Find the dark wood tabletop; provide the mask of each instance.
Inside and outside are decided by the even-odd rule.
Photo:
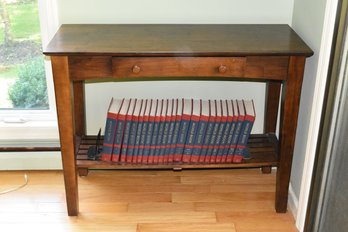
[[[195,25],[183,24],[177,25],[173,24],[163,25],[165,24],[142,25],[124,24],[116,25],[112,24],[100,25],[79,25],[68,24],[62,25],[52,40],[44,51],[45,55],[92,55],[135,56],[243,56],[258,55],[262,56],[289,55],[310,56],[314,53],[295,32],[287,25],[269,25],[223,24],[218,25],[208,24],[204,25],[194,24]]]

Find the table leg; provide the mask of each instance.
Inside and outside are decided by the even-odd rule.
[[[265,107],[265,112],[264,129],[264,133],[274,133],[276,132],[277,120],[279,104],[281,82],[277,81],[268,81],[266,84],[266,89],[265,94],[266,92]]]
[[[298,56],[290,57],[288,72],[288,76],[286,81],[284,81],[282,93],[282,102],[280,123],[279,148],[279,163],[277,171],[276,196],[275,208],[278,213],[284,213],[287,211],[288,191],[291,170],[293,153],[296,133],[298,115],[302,82],[303,78],[305,59],[305,57]]]
[[[59,130],[60,137],[62,161],[63,165],[66,196],[68,211],[68,216],[76,216],[78,213],[78,197],[77,174],[75,158],[75,137],[74,139],[75,131],[73,114],[74,116],[73,99],[73,87],[69,75],[69,70],[68,57],[64,56],[53,56],[51,57],[55,91]]]

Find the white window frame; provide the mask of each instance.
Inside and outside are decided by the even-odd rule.
[[[23,141],[34,140],[43,140],[41,141],[53,140],[58,141],[57,119],[56,112],[54,91],[53,78],[50,59],[45,58],[45,65],[47,88],[49,103],[49,110],[18,110],[14,109],[8,110],[0,110],[0,145],[16,143],[15,144],[23,143]],[[50,41],[59,27],[57,7],[56,0],[38,0],[38,5],[40,24],[42,43],[44,49]],[[38,130],[40,130],[45,133],[38,133]]]

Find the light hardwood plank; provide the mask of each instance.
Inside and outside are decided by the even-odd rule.
[[[284,214],[278,214],[274,212],[216,212],[218,222],[225,223],[232,222],[235,224],[237,232],[256,231],[297,231],[293,224],[295,223],[293,218],[289,212]]]
[[[210,232],[214,231],[223,232],[234,232],[236,231],[233,223],[198,223],[200,224],[188,223],[185,224],[181,223],[177,224],[179,223],[173,224],[175,223],[157,224],[159,223],[155,224],[139,224],[137,230],[137,232],[179,232],[177,231],[184,232]]]
[[[181,203],[161,202],[142,202],[140,203],[130,203],[128,206],[128,212],[137,213],[142,212],[140,213],[152,212],[150,213],[158,212],[158,213],[170,211],[171,212],[194,212],[195,210],[194,203],[192,202]]]
[[[173,197],[172,201],[175,202],[226,202],[240,200],[238,201],[255,200],[261,201],[274,199],[274,193],[262,192],[255,193],[253,192],[237,192],[235,193],[181,193],[172,193]]]
[[[274,201],[272,200],[264,200],[260,201],[256,200],[245,200],[241,201],[235,200],[236,201],[224,202],[196,202],[194,203],[194,207],[195,211],[204,211],[225,212],[266,212],[264,211],[270,212],[274,212]]]

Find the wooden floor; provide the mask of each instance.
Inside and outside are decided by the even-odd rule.
[[[102,232],[106,231],[129,232],[184,232],[188,231],[211,232],[296,232],[294,219],[290,213],[282,214],[275,214],[274,206],[275,174],[261,174],[260,170],[185,170],[181,172],[161,171],[91,171],[87,177],[79,177],[80,213],[78,217],[68,217],[66,211],[62,171],[36,171],[26,172],[30,176],[29,184],[21,190],[0,196],[0,231],[43,231],[47,232],[64,231],[93,231]],[[23,172],[8,172],[2,171],[0,175],[0,191],[19,185],[23,182]]]

